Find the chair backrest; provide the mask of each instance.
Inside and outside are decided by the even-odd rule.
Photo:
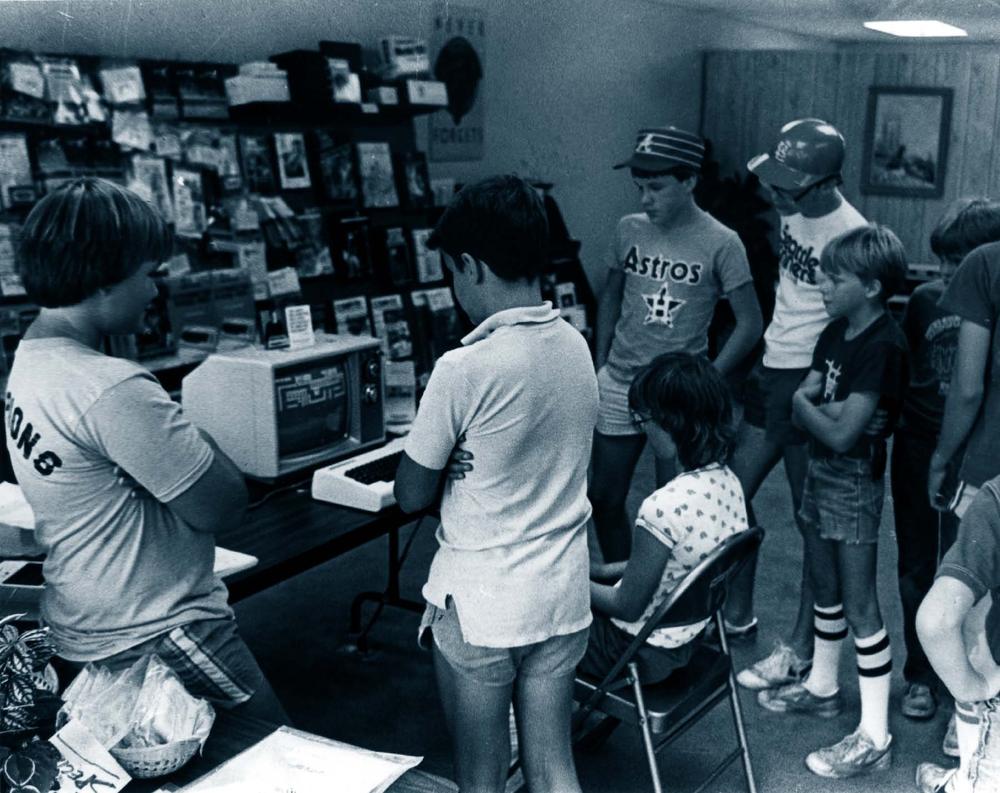
[[[696,623],[709,618],[724,604],[729,583],[737,572],[750,558],[762,542],[764,531],[759,527],[755,527],[731,536],[718,545],[710,554],[688,573],[649,619],[612,669],[606,679],[616,676],[643,645],[652,631],[658,627]]]

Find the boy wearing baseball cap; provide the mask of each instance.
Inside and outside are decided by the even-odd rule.
[[[750,502],[762,481],[783,456],[799,531],[807,530],[797,521],[807,462],[806,435],[792,424],[792,396],[808,373],[816,340],[829,321],[818,282],[820,256],[829,241],[840,234],[866,224],[866,220],[839,192],[845,149],[844,139],[834,126],[822,120],[807,118],[789,122],[782,127],[772,150],[750,159],[747,168],[758,177],[780,216],[779,279],[773,317],[764,334],[765,354],[751,374],[745,393],[744,416],[731,466],[743,485],[751,526],[757,523]],[[801,681],[811,668],[814,621],[822,622],[822,615],[814,615],[812,589],[803,566],[799,611],[788,645],[780,642],[771,654],[737,675],[739,684],[759,691]],[[754,565],[747,565],[734,583],[727,604],[727,628],[731,635],[750,634],[756,625],[752,606]]]
[[[736,233],[699,208],[692,197],[705,152],[701,137],[676,127],[641,128],[631,156],[614,168],[628,168],[639,192],[641,212],[620,218],[607,258],[609,277],[599,299],[596,334],[596,360],[601,400],[593,450],[593,473],[589,492],[598,537],[606,563],[629,557],[630,534],[624,506],[633,472],[646,440],[641,428],[634,425],[628,407],[627,391],[635,374],[659,354],[680,351],[704,355],[708,348],[708,328],[718,300],[729,299],[737,325],[713,363],[723,374],[729,371],[749,352],[760,336],[762,322],[745,250]],[[661,488],[676,473],[657,461],[657,483]]]

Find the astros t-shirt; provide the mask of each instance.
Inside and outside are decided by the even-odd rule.
[[[644,213],[627,215],[620,220],[608,259],[608,268],[622,270],[625,276],[620,317],[616,325],[607,363],[610,373],[623,382],[630,382],[639,369],[661,353],[677,351],[704,354],[708,346],[707,332],[718,300],[743,285],[753,281],[744,248],[736,233],[703,211],[698,209],[690,223],[665,231],[651,222]]]

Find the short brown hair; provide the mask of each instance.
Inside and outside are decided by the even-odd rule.
[[[962,258],[975,248],[984,244],[1000,240],[1000,202],[985,198],[964,197],[953,202],[939,220],[930,236],[930,246],[933,253],[940,258],[955,260]]]
[[[828,242],[821,253],[820,268],[826,275],[841,272],[853,273],[864,283],[880,282],[880,298],[883,304],[891,297],[904,289],[907,270],[907,262],[905,250],[901,242],[892,230],[885,226],[877,224],[870,224],[844,232]]]
[[[669,434],[676,447],[678,460],[686,471],[717,463],[727,464],[735,441],[736,431],[730,390],[723,376],[705,357],[683,352],[668,352],[658,356],[640,370],[631,383],[628,394],[629,408],[637,414],[649,416]]]
[[[101,289],[112,286],[129,277],[145,262],[162,261],[170,256],[173,248],[173,237],[169,225],[152,206],[135,193],[112,182],[94,177],[82,177],[66,183],[39,200],[28,216],[21,232],[18,270],[28,296],[41,306],[51,308],[77,305]]]
[[[428,239],[427,246],[433,250],[440,249],[454,259],[456,268],[462,269],[461,254],[467,253],[486,264],[495,275],[506,281],[533,281],[546,271],[549,228],[544,202],[536,190],[526,181],[512,174],[487,178],[466,186],[451,200]]]

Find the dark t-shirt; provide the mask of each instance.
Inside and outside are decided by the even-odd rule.
[[[1000,455],[996,452],[1000,440],[1000,335],[995,332],[998,317],[1000,313],[1000,243],[991,243],[975,249],[964,259],[940,301],[942,309],[989,330],[992,335],[987,371],[984,377],[985,391],[981,408],[969,437],[969,441],[959,474],[961,479],[976,487],[1000,473]]]
[[[841,402],[853,393],[874,393],[879,395],[878,407],[887,410],[888,418],[885,428],[878,439],[864,433],[844,456],[868,458],[874,445],[884,445],[884,438],[891,434],[899,414],[907,384],[907,354],[905,337],[896,322],[887,314],[883,314],[856,337],[848,340],[845,336],[848,326],[847,318],[836,319],[822,331],[814,351],[812,369],[823,374],[823,389],[820,395],[820,403]],[[813,437],[811,453],[827,456],[835,453]]]
[[[961,581],[971,589],[977,602],[989,592],[992,602],[985,624],[988,643],[994,660],[1000,665],[1000,476],[985,483],[964,514],[958,532],[957,539],[946,554],[935,577],[948,576]]]
[[[938,302],[945,290],[944,281],[937,280],[920,286],[912,293],[907,304],[902,326],[909,347],[910,380],[900,419],[900,429],[936,440],[940,430],[958,339],[960,317],[941,308]]]

